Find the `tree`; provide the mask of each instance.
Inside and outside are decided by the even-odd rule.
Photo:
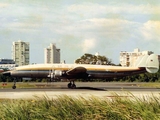
[[[75,62],[75,63],[80,64],[96,64],[109,65],[113,64],[111,59],[108,59],[107,57],[99,55],[94,55],[86,53],[82,56],[80,57],[82,58],[77,59]]]

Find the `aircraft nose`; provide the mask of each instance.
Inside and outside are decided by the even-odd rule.
[[[7,76],[11,76],[11,73],[9,72],[3,72],[2,75]]]

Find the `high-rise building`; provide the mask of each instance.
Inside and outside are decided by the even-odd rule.
[[[45,59],[45,63],[60,63],[60,49],[57,49],[55,44],[51,43],[49,47],[47,49],[46,47],[44,51]]]
[[[24,42],[20,40],[17,42],[13,42],[12,49],[12,58],[18,66],[27,65],[29,64],[29,42]]]
[[[135,63],[139,56],[145,55],[149,55],[154,53],[151,51],[145,51],[139,52],[141,51],[137,48],[136,50],[135,48],[133,52],[131,52],[121,51],[120,54],[120,64],[123,66],[134,66]]]

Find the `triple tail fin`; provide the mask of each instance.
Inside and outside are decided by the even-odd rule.
[[[148,55],[140,56],[137,60],[135,64],[136,67],[145,67],[147,72],[151,73],[155,73],[158,72],[159,68],[159,64],[158,55],[152,54],[150,55]]]

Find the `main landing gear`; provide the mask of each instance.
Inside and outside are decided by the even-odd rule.
[[[76,87],[76,86],[73,80],[71,83],[71,80],[69,84],[68,82],[68,88],[75,89]],[[72,84],[72,82],[73,82],[73,83]]]
[[[16,80],[14,79],[13,81],[14,83],[12,87],[12,89],[16,89]]]

